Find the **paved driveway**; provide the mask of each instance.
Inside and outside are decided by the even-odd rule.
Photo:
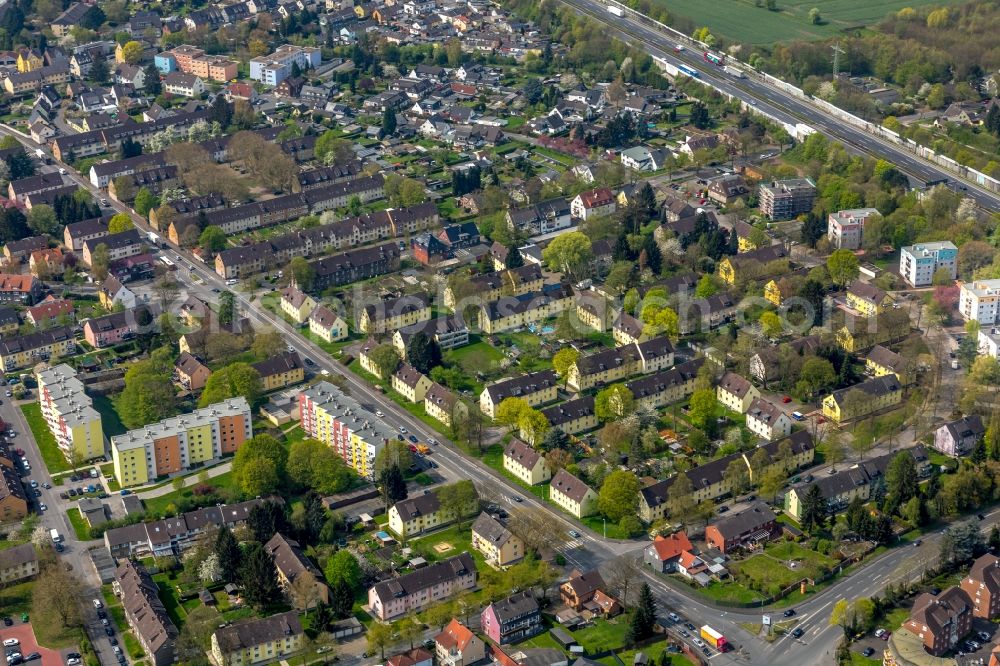
[[[0,639],[17,638],[20,642],[19,650],[23,656],[38,651],[41,655],[41,659],[25,663],[31,666],[61,666],[63,661],[60,651],[38,646],[33,630],[30,623],[23,624],[19,623],[9,627],[0,627]]]

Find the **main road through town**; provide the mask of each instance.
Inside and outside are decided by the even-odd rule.
[[[681,40],[679,36],[639,20],[631,10],[623,10],[623,17],[608,12],[608,3],[595,0],[558,0],[576,11],[606,25],[615,36],[673,64],[691,66],[700,73],[700,79],[790,125],[803,123],[864,153],[888,160],[904,172],[922,182],[945,180],[957,181],[967,188],[966,194],[981,207],[992,212],[1000,211],[1000,194],[991,192],[970,181],[960,179],[954,174],[888,141],[835,117],[819,107],[768,83],[748,67],[742,68],[749,73],[747,78],[738,79],[726,73],[723,69],[705,61],[700,51],[695,52],[686,48],[682,51],[675,50]]]

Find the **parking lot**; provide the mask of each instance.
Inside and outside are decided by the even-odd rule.
[[[21,623],[17,617],[11,619],[16,623],[12,626],[0,626],[0,638],[5,642],[12,639],[19,641],[19,645],[12,647],[5,646],[5,654],[9,654],[16,649],[24,658],[38,652],[40,657],[24,662],[32,665],[51,666],[60,666],[64,663],[61,653],[57,650],[41,647],[37,643],[33,630],[30,623]]]

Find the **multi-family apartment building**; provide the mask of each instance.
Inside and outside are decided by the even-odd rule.
[[[761,183],[759,187],[759,204],[761,212],[772,220],[786,220],[811,210],[816,196],[816,185],[810,178],[799,178]]]
[[[595,409],[595,397],[591,395],[586,395],[540,410],[551,428],[558,428],[566,434],[573,435],[596,428],[599,424]],[[520,432],[521,438],[533,445],[540,444],[540,438],[536,433],[522,428]]]
[[[387,621],[420,610],[430,605],[441,601],[463,590],[471,589],[476,585],[477,571],[473,558],[466,552],[454,557],[427,566],[390,580],[379,582],[368,590],[368,603],[372,613],[378,620]]]
[[[260,376],[265,393],[303,382],[305,378],[305,367],[298,353],[294,351],[286,351],[268,359],[251,364],[252,368],[256,370]]]
[[[560,469],[551,480],[549,496],[552,501],[561,508],[577,518],[582,518],[593,514],[596,510],[598,496],[596,492],[581,480],[564,469]]]
[[[387,243],[387,244],[354,250],[324,258],[310,263],[315,272],[313,287],[315,291],[322,291],[330,287],[341,286],[393,272],[399,268],[400,252],[397,243]]]
[[[468,414],[468,405],[460,399],[458,395],[440,384],[433,382],[428,389],[423,402],[425,413],[440,422],[447,427],[451,428],[458,419],[464,419]]]
[[[780,439],[788,436],[791,432],[791,418],[783,412],[779,406],[767,400],[758,397],[751,402],[746,412],[746,426],[753,433],[766,440]]]
[[[109,263],[122,259],[140,254],[145,243],[136,228],[117,233],[110,234],[97,238],[87,240],[83,242],[82,251],[82,256],[84,263],[89,266],[93,265],[93,254],[98,247],[103,245],[107,250]]]
[[[270,55],[257,57],[250,59],[250,67],[249,78],[270,86],[277,86],[286,78],[291,75],[293,63],[298,65],[299,69],[303,71],[317,67],[321,64],[321,49],[312,47],[303,47],[287,44],[283,44]]]
[[[68,460],[89,460],[104,455],[104,438],[100,413],[93,407],[91,398],[86,395],[83,382],[78,378],[74,369],[65,363],[41,371],[36,374],[38,397],[42,416],[61,450]]]
[[[449,524],[459,518],[475,511],[478,505],[478,500],[461,511],[457,512],[452,508],[442,506],[436,492],[432,492],[405,499],[395,503],[388,511],[388,527],[398,535],[405,538],[439,527]]]
[[[279,584],[286,596],[298,610],[307,610],[321,603],[329,603],[329,590],[320,571],[305,555],[297,542],[277,532],[265,545],[265,549],[274,562]]]
[[[72,330],[68,327],[57,327],[18,337],[0,340],[0,366],[6,373],[31,366],[41,361],[47,360],[53,357],[63,357],[75,353],[76,345]]]
[[[176,660],[175,646],[178,632],[159,596],[159,588],[143,564],[125,558],[115,571],[115,576],[112,586],[114,592],[121,600],[126,620],[146,654],[147,661],[155,666],[168,666]]]
[[[938,427],[934,434],[933,447],[946,455],[958,457],[969,454],[983,438],[985,434],[985,428],[981,415],[973,414],[946,423]]]
[[[265,500],[254,499],[234,504],[222,504],[195,510],[169,518],[108,529],[104,536],[104,544],[113,557],[119,560],[180,554],[206,536],[213,535],[222,527],[233,529],[245,523],[251,508]]]
[[[27,543],[0,550],[0,585],[12,585],[35,576],[39,573],[39,561],[34,544]]]
[[[728,409],[741,414],[745,414],[753,401],[760,397],[760,392],[748,379],[728,370],[720,379],[717,388],[716,394],[718,402]]]
[[[358,322],[358,329],[370,336],[381,335],[402,328],[430,320],[432,315],[430,298],[426,293],[406,295],[369,304],[362,309]]]
[[[986,553],[975,560],[972,565],[967,576],[963,578],[960,584],[961,589],[966,592],[972,602],[973,616],[991,621],[1000,616],[1000,558],[991,553]]]
[[[910,617],[902,624],[903,628],[918,636],[923,642],[925,652],[937,657],[956,648],[961,640],[971,631],[973,618],[972,602],[967,593],[960,587],[951,587],[936,595],[926,592],[919,595],[914,602]]]
[[[340,316],[324,305],[318,305],[311,313],[309,319],[309,328],[310,332],[328,343],[332,343],[346,339],[349,335],[347,322]]]
[[[695,501],[713,500],[733,491],[732,480],[726,472],[730,464],[737,460],[747,467],[748,474],[753,480],[758,473],[762,478],[769,469],[776,467],[787,473],[811,464],[815,454],[815,448],[809,431],[801,430],[784,439],[766,443],[749,452],[740,452],[728,455],[683,472],[688,478],[693,488],[692,496]],[[651,523],[664,518],[670,507],[670,488],[677,475],[640,489],[638,515],[644,522]],[[749,461],[757,451],[765,451],[770,462],[757,472]]]
[[[977,280],[963,283],[960,290],[959,305],[959,311],[966,320],[973,320],[982,325],[991,326],[997,323],[1000,318],[1000,280]]]
[[[544,630],[539,605],[532,593],[525,591],[491,603],[481,612],[481,626],[484,633],[496,644],[507,644],[522,641]]]
[[[501,380],[484,388],[480,396],[480,408],[482,412],[491,418],[495,418],[497,408],[504,399],[511,397],[516,397],[524,400],[532,407],[555,400],[557,393],[558,379],[553,369],[548,369],[509,379]]]
[[[527,293],[516,296],[506,296],[482,305],[478,314],[478,324],[485,334],[493,334],[524,327],[533,326],[546,319],[553,317],[574,306],[574,297],[572,289],[567,283],[544,285],[540,291]]]
[[[874,317],[883,313],[893,306],[894,301],[891,296],[881,289],[869,283],[856,280],[847,288],[845,299],[848,305],[865,317]]]
[[[869,219],[880,214],[875,208],[863,208],[838,211],[830,214],[828,218],[828,225],[827,236],[833,247],[840,249],[857,249],[861,247],[863,236],[864,226]]]
[[[538,264],[527,264],[520,267],[502,270],[470,277],[468,292],[475,302],[484,302],[495,301],[505,296],[519,296],[541,290],[544,283],[541,268]],[[456,310],[456,296],[450,284],[444,291],[444,305],[452,310]]]
[[[442,350],[453,349],[467,345],[469,341],[469,331],[460,314],[438,317],[400,328],[393,333],[392,343],[401,357],[405,356],[407,346],[411,338],[418,333],[423,333],[436,341]]]
[[[151,331],[157,327],[156,314],[152,306],[142,305],[137,308],[108,314],[103,316],[90,319],[84,322],[83,329],[85,339],[93,348],[101,348],[115,345],[129,340],[144,329]]]
[[[957,277],[957,248],[951,241],[941,241],[918,244],[901,248],[900,254],[899,273],[907,283],[914,287],[931,286],[935,272],[943,269],[951,281]]]
[[[211,650],[212,662],[217,666],[250,666],[254,664],[283,661],[289,656],[301,650],[306,637],[296,610],[282,613],[264,618],[241,620],[219,628],[211,635]]]
[[[885,375],[870,379],[846,388],[838,390],[827,396],[823,401],[823,413],[826,418],[838,423],[856,418],[899,404],[902,399],[902,387],[896,375]],[[867,400],[862,404],[854,404],[847,398],[854,391],[861,392]]]
[[[674,347],[666,336],[651,339],[644,342],[627,344],[580,357],[567,369],[566,384],[569,389],[575,392],[580,392],[599,385],[613,383],[634,375],[658,372],[667,368],[673,364]]]
[[[528,485],[536,485],[548,481],[551,477],[551,470],[542,453],[520,439],[512,438],[504,451],[503,462],[504,469]]]
[[[515,535],[496,518],[483,511],[472,525],[472,547],[483,555],[486,563],[495,568],[506,568],[522,560],[525,554],[525,545],[522,539]]]
[[[637,408],[654,410],[687,398],[694,392],[694,384],[699,370],[704,362],[704,358],[697,358],[667,369],[626,382],[625,386],[632,392]]]
[[[725,553],[739,547],[766,542],[776,537],[781,531],[773,511],[763,502],[759,501],[741,511],[719,519],[705,528],[705,539],[707,544]]]
[[[145,484],[159,477],[187,470],[196,464],[209,462],[235,452],[244,442],[253,437],[250,407],[245,398],[240,396],[202,408],[191,413],[172,417],[111,438],[111,444],[115,475],[122,487]]]
[[[7,302],[31,305],[41,298],[43,285],[41,281],[30,275],[0,273],[0,302]]]
[[[303,391],[299,396],[299,408],[301,425],[306,435],[329,446],[353,469],[360,475],[370,480],[375,478],[375,460],[378,453],[396,435],[384,423],[355,400],[330,383],[322,381]]]

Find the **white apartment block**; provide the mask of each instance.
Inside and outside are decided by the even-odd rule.
[[[45,369],[37,374],[38,395],[42,416],[61,450],[68,460],[72,460],[75,454],[78,460],[88,460],[104,455],[104,438],[100,413],[93,408],[91,398],[86,395],[83,382],[77,377],[74,369],[65,363]]]
[[[931,285],[934,274],[940,269],[945,269],[953,280],[957,277],[957,247],[949,241],[942,241],[920,244],[905,247],[901,249],[899,272],[906,282],[915,287]]]
[[[1000,312],[1000,278],[991,280],[980,280],[964,283],[960,289],[959,311],[966,320],[974,320],[983,325],[991,325],[997,322],[998,315]]]
[[[270,86],[276,86],[291,74],[292,63],[297,63],[302,71],[314,68],[321,64],[321,49],[313,47],[302,47],[286,44],[281,46],[273,53],[267,56],[256,57],[250,60],[250,78]]]
[[[982,355],[987,355],[996,358],[1000,358],[1000,328],[984,328],[979,330],[977,342],[978,353]]]
[[[871,217],[880,215],[876,209],[872,208],[843,210],[829,214],[828,223],[828,239],[835,248],[842,249],[859,249],[862,243],[864,226]]]

